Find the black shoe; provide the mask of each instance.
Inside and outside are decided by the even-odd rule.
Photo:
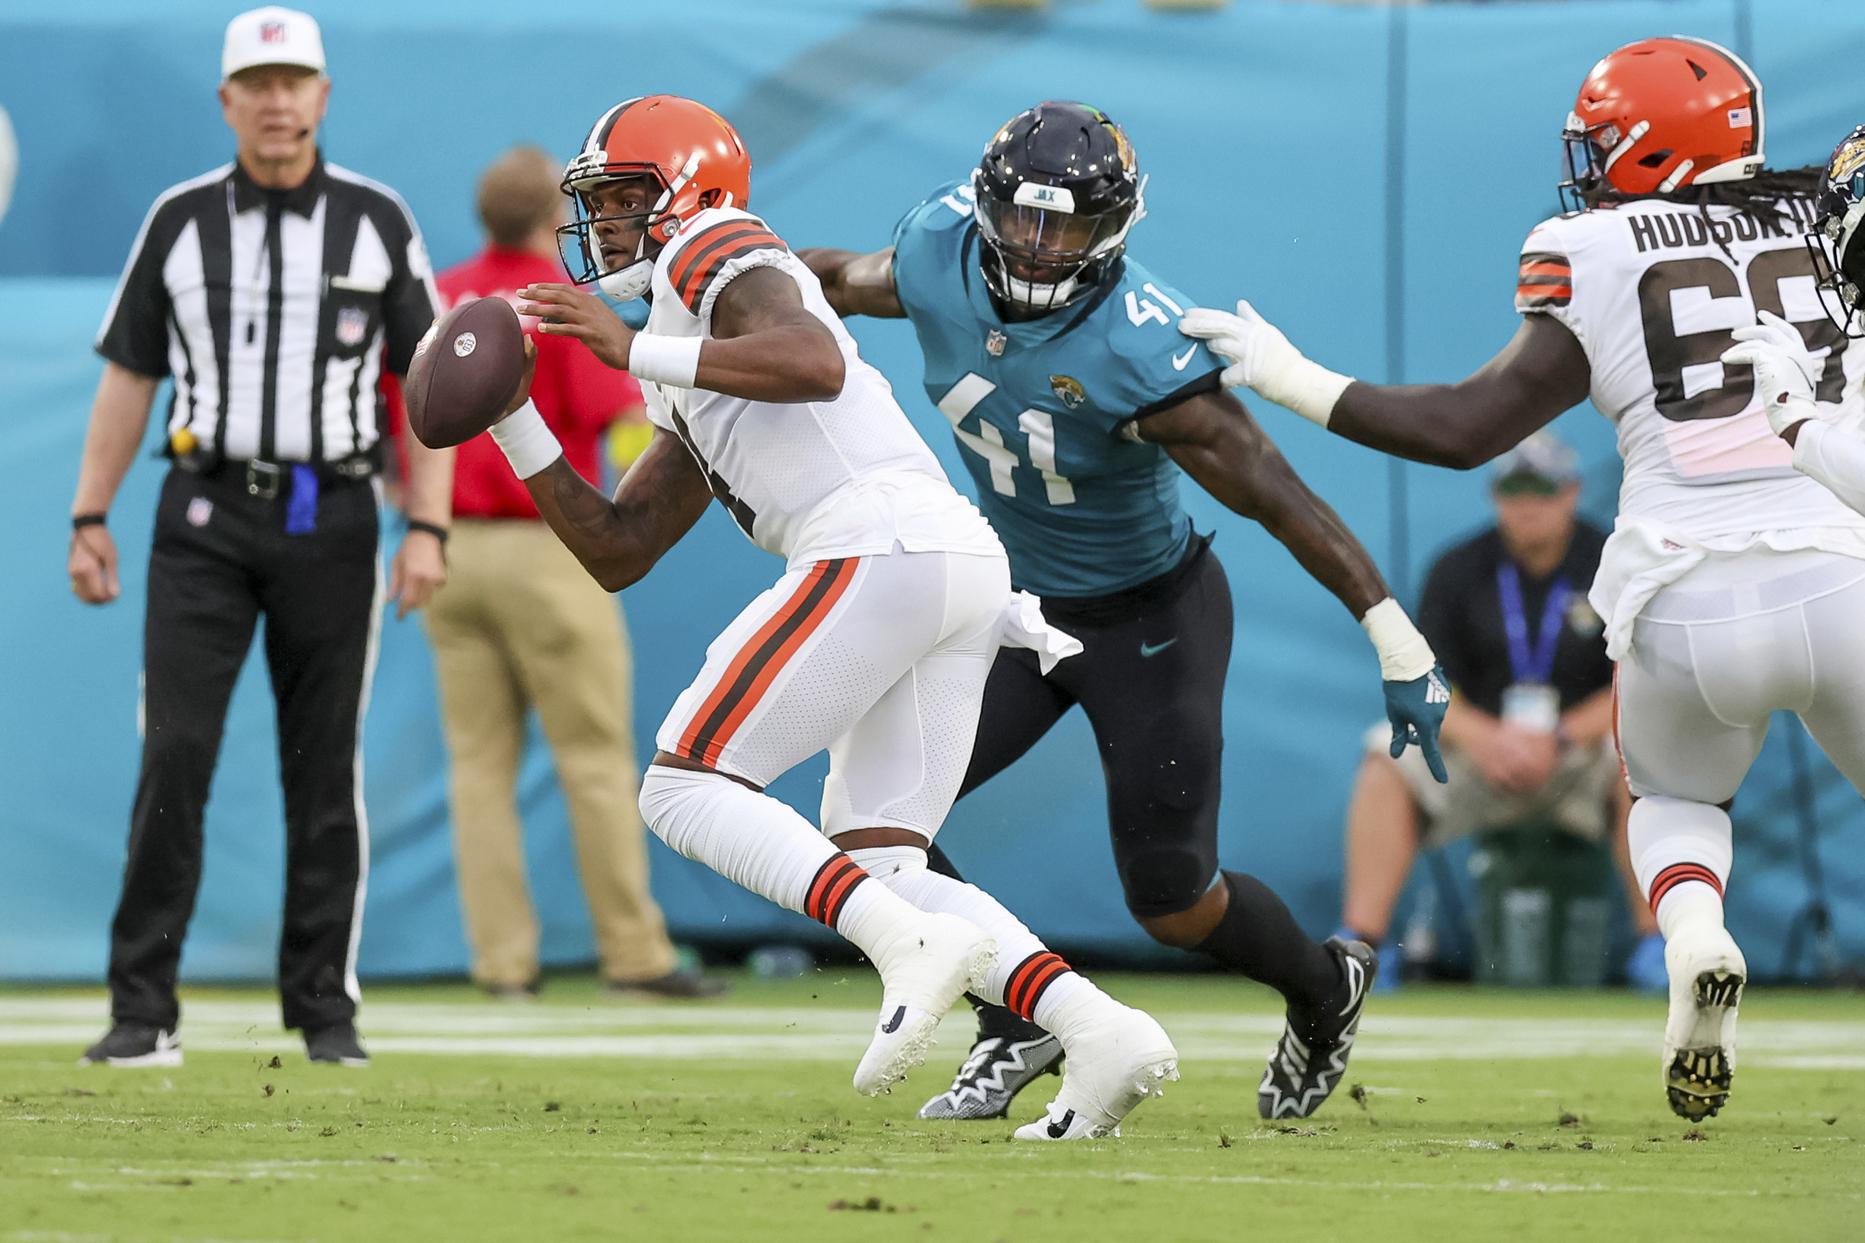
[[[79,1060],[80,1065],[105,1064],[118,1067],[180,1067],[183,1063],[181,1043],[176,1032],[156,1025],[133,1021],[116,1022],[101,1039],[86,1050]]]
[[[308,1060],[315,1063],[357,1067],[369,1066],[369,1057],[361,1044],[354,1026],[349,1023],[341,1023],[304,1031]]]
[[[1342,978],[1340,989],[1319,1017],[1307,1018],[1291,1013],[1259,1087],[1259,1113],[1262,1118],[1307,1118],[1326,1101],[1344,1074],[1366,998],[1377,975],[1377,953],[1365,943],[1336,937],[1330,938],[1325,946],[1339,961]]]
[[[677,969],[662,976],[636,981],[608,980],[604,990],[613,995],[643,995],[676,1000],[696,1000],[716,997],[727,991],[728,986],[723,980],[696,970],[681,970]]]
[[[980,1120],[1006,1117],[1014,1096],[1044,1074],[1059,1074],[1064,1054],[1059,1039],[1031,1025],[1026,1039],[980,1034],[965,1062],[961,1066],[950,1088],[929,1100],[918,1110],[918,1118],[933,1120]]]

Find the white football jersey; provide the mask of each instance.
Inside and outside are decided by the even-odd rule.
[[[1620,520],[1651,520],[1700,540],[1769,531],[1835,527],[1865,528],[1865,520],[1792,465],[1792,450],[1770,430],[1749,368],[1724,368],[1719,356],[1733,344],[1732,329],[1755,322],[1758,308],[1773,311],[1798,326],[1823,368],[1816,395],[1841,407],[1839,422],[1852,427],[1865,422],[1865,346],[1847,339],[1826,319],[1800,227],[1811,217],[1806,199],[1783,198],[1784,217],[1723,206],[1698,207],[1648,199],[1550,219],[1531,232],[1523,246],[1516,298],[1518,312],[1551,315],[1572,330],[1590,361],[1592,402],[1615,426],[1624,468]]]
[[[794,279],[807,309],[835,336],[847,374],[841,394],[826,402],[774,403],[643,382],[650,422],[680,438],[705,474],[714,494],[753,543],[794,563],[886,553],[897,543],[908,552],[939,551],[1003,555],[995,534],[973,505],[953,488],[932,452],[899,407],[885,378],[860,357],[855,343],[824,298],[816,278],[758,218],[742,210],[721,208],[699,212],[660,253],[653,269],[648,333],[711,339],[711,316],[719,294],[734,277],[758,267],[774,267]]]

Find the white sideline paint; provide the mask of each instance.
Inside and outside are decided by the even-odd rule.
[[[605,1057],[665,1060],[843,1061],[860,1055],[872,1017],[870,1006],[839,1005],[802,1008],[702,1005],[684,1007],[598,1003],[583,1007],[542,1004],[520,1007],[475,1004],[387,1002],[366,1006],[359,1019],[368,1047],[377,1055],[487,1055],[542,1058]],[[1374,1014],[1366,1019],[1361,1053],[1369,1061],[1577,1059],[1648,1055],[1662,1020],[1384,1017]],[[1865,1070],[1865,1020],[1778,1021],[1758,1020],[1743,1023],[1743,1064],[1812,1071]],[[280,1030],[277,1005],[256,1000],[201,1000],[186,1004],[181,1034],[187,1052],[287,1053],[301,1047],[295,1035]],[[61,995],[0,997],[0,1046],[81,1047],[97,1037],[108,1009],[100,996]],[[1279,1015],[1165,1011],[1161,1015],[1187,1061],[1258,1064],[1283,1025]],[[964,1048],[971,1038],[970,1014],[953,1013],[939,1031],[946,1048]]]

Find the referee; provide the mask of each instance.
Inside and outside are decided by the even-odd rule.
[[[95,346],[106,361],[89,423],[72,516],[69,579],[80,601],[105,605],[119,596],[118,558],[106,514],[142,438],[158,382],[173,378],[165,445],[173,463],[161,490],[149,567],[144,638],[143,752],[122,889],[110,936],[111,1029],[81,1060],[120,1065],[179,1065],[177,968],[201,873],[203,815],[230,695],[261,615],[277,715],[287,838],[286,894],[278,964],[285,1027],[302,1030],[312,1062],[367,1064],[353,1023],[359,994],[355,971],[369,853],[361,787],[360,732],[381,607],[376,474],[383,455],[381,368],[403,374],[437,304],[421,238],[406,205],[389,189],[323,161],[314,138],[330,92],[319,26],[304,13],[272,6],[237,15],[226,29],[219,100],[236,141],[236,160],[169,189],[155,201],[135,241]],[[394,560],[387,592],[402,614],[423,605],[443,582],[453,459],[412,444],[405,504],[409,530]]]

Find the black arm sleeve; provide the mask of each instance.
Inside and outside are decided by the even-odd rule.
[[[168,327],[170,300],[162,269],[174,239],[176,214],[165,201],[153,205],[137,236],[94,345],[95,351],[107,360],[139,374],[158,378],[168,375]]]
[[[405,204],[396,199],[388,219],[378,220],[378,227],[388,247],[394,267],[383,293],[383,315],[388,370],[399,376],[405,376],[417,344],[440,312],[439,299],[422,236]]]

